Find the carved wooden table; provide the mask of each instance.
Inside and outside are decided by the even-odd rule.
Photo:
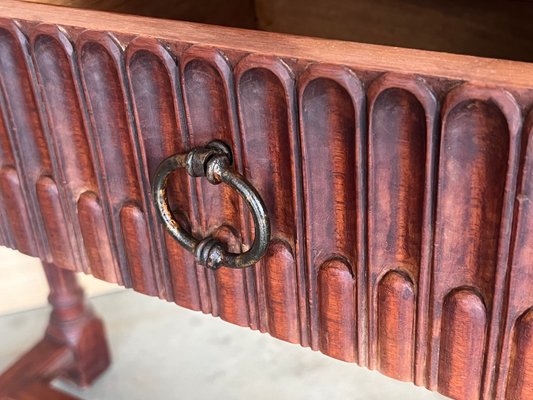
[[[89,384],[110,364],[102,326],[85,304],[73,272],[78,271],[260,331],[381,372],[396,379],[411,381],[456,399],[533,399],[533,211],[530,207],[533,182],[533,64],[250,31],[89,11],[76,11],[6,0],[0,2],[0,243],[42,260],[49,281],[53,311],[45,338],[0,378],[0,396],[12,399],[64,396],[46,385],[54,377],[64,375],[81,385]],[[260,261],[248,269],[205,268],[163,228],[152,191],[157,167],[167,157],[207,145],[216,138],[230,147],[233,168],[262,197],[271,227],[268,246]],[[229,186],[191,177],[184,170],[170,173],[168,200],[178,225],[198,238],[214,237],[235,253],[247,252],[258,237],[245,201]]]

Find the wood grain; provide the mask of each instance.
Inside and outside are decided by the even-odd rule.
[[[25,0],[25,1],[88,9],[103,10],[237,27],[254,28],[266,31],[287,33],[386,45],[527,61],[533,61],[533,45],[530,39],[533,33],[530,21],[533,17],[533,9],[529,1],[496,1],[470,0],[466,3],[452,0],[442,0],[438,2],[426,2],[418,0],[406,0],[399,2],[392,0],[316,0],[312,2],[301,0],[286,1],[278,0],[233,0],[229,1],[215,0],[154,0],[147,2],[140,0]]]
[[[406,73],[440,77],[452,80],[471,81],[479,84],[529,88],[533,85],[533,65],[528,63],[450,54],[436,52],[313,38],[257,31],[218,27],[181,21],[157,20],[133,16],[120,16],[120,23],[117,23],[117,14],[86,10],[79,12],[38,4],[28,4],[15,0],[3,0],[0,6],[0,17],[37,22],[41,21],[62,26],[68,26],[100,31],[109,31],[123,34],[130,37],[136,36],[155,37],[167,42],[179,42],[193,44],[207,44],[212,47],[231,51],[235,50],[253,54],[257,53],[266,55],[345,65],[352,68],[373,71]]]
[[[45,116],[48,124],[49,139],[55,155],[55,174],[61,182],[67,182],[59,187],[65,200],[64,207],[69,222],[66,226],[68,235],[71,239],[71,246],[76,249],[75,254],[77,266],[88,272],[102,268],[100,262],[87,255],[85,250],[94,252],[90,244],[84,245],[87,235],[87,230],[108,230],[103,215],[96,217],[95,225],[88,226],[87,221],[78,217],[77,213],[78,203],[83,195],[89,193],[99,193],[91,157],[91,150],[88,142],[86,122],[84,111],[84,101],[81,91],[78,68],[74,58],[74,49],[68,37],[56,26],[43,24],[35,28],[30,37],[36,74],[44,101]],[[107,258],[105,262],[114,264],[113,258]],[[109,235],[103,232],[104,238]]]
[[[185,105],[189,132],[189,145],[193,147],[203,145],[214,139],[219,139],[231,146],[237,169],[242,169],[240,158],[240,144],[238,138],[238,126],[233,80],[230,66],[224,54],[212,48],[193,46],[184,52],[181,66]],[[237,194],[226,186],[215,187],[203,179],[197,186],[198,210],[201,222],[195,226],[193,221],[193,231],[202,231],[224,240],[232,251],[241,252],[242,238],[244,230],[243,209]],[[248,277],[253,271],[222,269],[214,272],[202,270],[208,280],[211,296],[212,312],[223,319],[245,327],[250,324],[257,329],[257,312],[249,307],[245,289],[253,286],[253,278]],[[213,229],[217,227],[224,227],[216,233]]]
[[[477,341],[485,344],[487,359],[480,357],[467,363],[462,359],[455,359],[458,364],[448,363],[445,367],[452,370],[464,368],[463,372],[450,381],[438,376],[438,386],[446,394],[451,386],[458,385],[470,391],[473,382],[478,384],[481,392],[482,369],[477,367],[475,363],[486,364],[486,374],[491,377],[499,332],[503,285],[503,280],[506,275],[510,225],[510,216],[515,190],[518,157],[517,153],[520,124],[520,113],[514,100],[504,91],[462,86],[450,92],[443,106],[443,118],[436,205],[436,215],[434,245],[439,247],[434,254],[432,293],[430,304],[433,342],[430,351],[429,386],[434,387],[438,375],[437,360],[443,365],[443,359],[453,348],[444,348],[444,353],[439,355],[441,348],[448,342],[444,335],[463,335],[462,326],[466,329],[472,324],[472,329],[478,334]],[[454,313],[447,316],[442,304],[448,294],[459,289],[472,291],[473,302],[479,302],[492,317],[481,316],[476,306],[471,313],[465,304],[461,314],[464,322],[454,321]],[[477,397],[480,391],[468,395],[451,390],[450,394]],[[457,208],[457,198],[462,200],[463,207]],[[484,327],[488,319],[493,326]],[[450,328],[450,324],[458,328],[457,332]],[[441,323],[441,318],[446,318],[447,324]],[[476,370],[479,375],[471,376]],[[446,372],[445,377],[453,376]]]
[[[292,107],[295,101],[295,83],[287,66],[278,60],[261,57],[248,56],[239,62],[236,68],[237,94],[243,156],[246,167],[245,176],[253,182],[260,193],[267,193],[269,197],[264,197],[270,217],[273,229],[279,232],[280,241],[273,241],[264,262],[259,263],[256,273],[258,291],[257,300],[259,312],[259,326],[262,331],[270,331],[272,335],[293,342],[300,342],[299,331],[305,332],[307,317],[305,302],[304,280],[301,242],[303,221],[297,211],[301,208],[299,192],[297,182],[302,178],[298,163],[299,155],[297,132],[297,118]],[[303,333],[302,343],[308,344],[307,334]],[[255,156],[266,151],[266,156],[262,157]]]
[[[35,252],[31,255],[38,255],[41,259],[50,261],[51,257],[44,229],[43,213],[47,212],[38,206],[37,191],[37,182],[40,178],[51,174],[51,162],[38,105],[39,101],[39,95],[32,83],[33,77],[33,68],[28,51],[27,39],[15,23],[5,20],[0,26],[0,87],[2,91],[2,114],[12,148],[15,148],[14,159],[17,169],[25,178],[20,181],[21,189],[25,194],[26,208],[33,225]],[[13,185],[18,185],[12,180]]]
[[[63,266],[74,271],[78,268],[74,258],[67,229],[68,225],[65,220],[59,194],[56,183],[49,177],[43,176],[37,181],[36,186],[37,197],[40,209],[46,210],[43,214],[43,219],[45,231],[49,240],[49,244],[51,257]]]
[[[483,372],[483,352],[486,345],[487,311],[480,296],[471,289],[460,289],[449,294],[443,302],[443,320],[440,347],[438,386],[439,392],[453,398],[458,398],[472,400],[480,398]]]
[[[109,282],[122,284],[123,280],[122,275],[116,271],[115,262],[112,250],[112,243],[106,229],[104,213],[98,197],[95,193],[87,191],[80,195],[77,206],[77,212],[80,223],[80,228],[91,269],[90,270],[92,275],[98,278]]]
[[[391,270],[381,279],[377,289],[377,308],[376,312],[378,316],[377,337],[377,368],[386,375],[405,381],[410,381],[414,379],[414,341],[415,303],[415,292],[414,285],[409,277],[395,270]]]
[[[300,88],[299,100],[302,141],[303,183],[305,206],[308,288],[310,303],[311,348],[315,348],[319,341],[319,333],[317,307],[319,303],[315,297],[317,293],[317,274],[319,270],[328,259],[340,256],[346,260],[345,264],[353,275],[358,275],[357,301],[364,310],[363,274],[364,250],[360,240],[364,213],[361,187],[363,183],[362,174],[361,117],[364,101],[360,82],[351,71],[326,65],[314,65],[305,71]],[[364,328],[365,320],[362,315],[358,315],[358,355],[360,364],[366,365],[366,333]],[[319,225],[313,221],[322,221]]]
[[[8,0],[0,5],[0,83],[0,200],[1,243],[53,261],[61,268],[79,270],[235,323],[380,371],[395,378],[414,382],[458,399],[528,398],[533,394],[531,368],[531,250],[530,213],[533,119],[533,68],[527,64],[335,42],[90,12],[86,18],[41,5],[23,6]],[[261,192],[272,220],[272,239],[264,260],[246,271],[204,269],[163,231],[152,203],[150,183],[158,163],[166,157],[204,144],[219,138],[232,147],[235,167]],[[180,222],[197,237],[217,236],[236,252],[246,249],[253,239],[252,220],[236,193],[226,187],[192,179],[180,170],[171,176],[169,188],[171,206]],[[37,221],[42,230],[28,228]]]
[[[422,82],[391,74],[385,74],[373,82],[368,91],[369,105],[368,140],[368,243],[369,301],[374,311],[369,313],[369,324],[371,353],[377,352],[381,370],[399,379],[412,380],[422,385],[424,381],[426,325],[415,319],[417,305],[421,316],[427,313],[433,210],[433,193],[437,131],[436,126],[437,101],[432,90]],[[414,372],[406,361],[415,357],[415,347],[419,349]],[[418,327],[418,343],[415,342],[415,335],[409,337],[415,323]],[[392,309],[402,309],[396,316],[389,316]],[[371,368],[376,367],[371,360]]]
[[[131,156],[135,154],[129,138],[130,127],[126,99],[121,87],[122,80],[119,76],[121,57],[120,50],[113,38],[105,34],[92,34],[88,32],[78,39],[80,71],[90,117],[91,127],[95,132],[94,136],[96,147],[96,159],[94,163],[103,171],[107,171],[100,178],[104,194],[108,201],[103,203],[111,205],[108,209],[104,208],[110,217],[117,248],[120,267],[126,283],[135,287],[137,283],[132,279],[133,275],[140,275],[143,271],[135,271],[133,266],[128,264],[125,242],[128,238],[122,236],[121,225],[124,221],[120,218],[122,206],[129,201],[139,201],[140,196],[135,163]]]
[[[319,350],[330,356],[348,362],[353,362],[357,361],[356,334],[355,283],[349,266],[341,260],[331,259],[322,264],[318,273],[318,283],[319,307],[318,316],[320,333],[319,340]]]
[[[137,38],[129,45],[126,57],[126,67],[131,88],[140,149],[144,167],[143,174],[146,182],[150,182],[161,159],[183,151],[188,147],[187,127],[183,117],[183,104],[177,66],[170,52],[154,39]],[[152,230],[158,244],[159,263],[169,269],[167,279],[172,282],[175,303],[197,310],[201,307],[199,303],[208,291],[205,282],[200,286],[197,282],[197,274],[204,274],[203,270],[194,266],[194,257],[176,243],[160,224],[154,224]],[[173,208],[181,211],[183,219],[195,218],[192,212],[193,182],[184,175],[174,174],[171,184]],[[149,216],[154,220],[158,219],[153,208],[149,208]],[[210,306],[204,305],[202,309],[207,313]],[[199,295],[200,289],[204,296]],[[191,225],[188,220],[185,225]],[[187,218],[183,213],[192,217]],[[151,198],[151,192],[147,195]]]
[[[512,258],[509,281],[506,293],[508,304],[505,319],[502,319],[503,342],[496,391],[496,396],[523,399],[527,399],[533,395],[531,344],[532,333],[531,326],[533,295],[530,289],[533,282],[533,272],[530,266],[533,244],[532,220],[533,216],[530,204],[530,199],[533,193],[533,186],[530,178],[533,165],[533,141],[533,113],[530,109],[523,128],[521,171],[517,188],[517,193],[514,204],[515,210],[515,224],[511,243]]]
[[[23,192],[17,172],[13,167],[7,167],[0,170],[0,187],[2,194],[2,204],[5,209],[6,219],[4,227],[8,230],[12,246],[23,253],[34,256],[36,255],[34,233],[31,229],[31,220],[24,205],[25,201],[23,196]]]
[[[4,118],[0,118],[0,176],[5,173],[4,171],[15,168],[14,162],[14,158],[5,123],[4,122]],[[0,191],[0,202],[2,210],[0,211],[1,225],[0,230],[2,238],[2,245],[12,248],[16,247],[12,236],[8,227],[8,219],[9,215],[3,198],[6,192],[9,196],[9,192]],[[16,215],[23,215],[27,211],[23,209]],[[1,104],[5,104],[3,100],[3,96],[0,97]],[[21,203],[17,208],[22,206]]]

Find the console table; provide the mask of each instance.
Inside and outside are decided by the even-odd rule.
[[[296,36],[3,0],[0,6],[0,243],[42,260],[51,291],[52,314],[45,338],[0,377],[0,399],[67,398],[47,384],[60,375],[86,386],[107,368],[110,359],[101,322],[86,305],[73,273],[81,272],[298,344],[462,400],[489,399],[529,400],[533,398],[533,217],[533,63],[502,60]]]

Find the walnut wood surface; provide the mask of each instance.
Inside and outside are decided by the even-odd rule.
[[[355,68],[361,71],[394,72],[446,78],[453,80],[474,82],[478,84],[528,88],[533,87],[533,64],[529,63],[465,56],[401,48],[313,38],[231,28],[226,28],[194,23],[146,18],[85,10],[77,12],[73,9],[53,7],[39,4],[30,4],[14,0],[3,0],[0,4],[0,15],[8,18],[33,21],[45,21],[50,24],[83,29],[110,31],[131,38],[135,36],[157,38],[166,42],[181,42],[189,44],[202,44],[228,51],[233,50],[247,53],[268,55],[288,59],[296,59],[345,65]]]
[[[1,243],[54,262],[62,268],[79,270],[191,308],[321,351],[330,356],[378,370],[397,379],[412,381],[457,399],[529,399],[533,394],[533,277],[529,262],[533,246],[529,208],[533,125],[533,66],[528,64],[293,37],[98,13],[65,13],[52,7],[6,1],[0,5],[0,121]],[[203,269],[164,232],[153,209],[149,183],[159,162],[168,155],[200,145],[219,138],[232,146],[236,166],[262,194],[272,219],[272,242],[264,260],[246,271]],[[237,252],[251,244],[251,220],[235,192],[175,173],[170,186],[171,198],[180,218],[197,236],[216,235]]]
[[[533,6],[530,0],[470,0],[466,1],[448,0],[433,1],[417,0],[291,0],[127,0],[25,0],[23,1],[108,11],[245,28],[255,28],[266,31],[295,34],[370,43],[524,61],[533,62],[533,23]]]
[[[530,0],[498,0],[494,1],[476,0],[461,1],[451,0],[428,1],[422,0],[291,0],[255,0],[255,7],[257,18],[257,27],[263,30],[361,42],[490,57],[527,61],[533,61],[533,25],[530,21],[533,17],[533,5]],[[130,12],[136,13],[133,7]],[[38,0],[47,2],[53,0]],[[188,20],[186,16],[181,18]]]

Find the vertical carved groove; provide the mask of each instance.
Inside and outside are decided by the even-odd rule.
[[[246,326],[249,319],[248,309],[244,297],[244,274],[229,274],[226,269],[219,269],[214,272],[214,279],[216,283],[216,300],[220,315],[225,320],[242,326]],[[226,226],[221,226],[213,232],[213,237],[226,244],[228,250],[237,253],[241,251],[241,243],[237,234],[232,227]]]
[[[487,318],[486,310],[481,298],[469,289],[461,289],[447,296],[443,305],[443,321],[441,333],[441,346],[439,364],[439,377],[438,388],[440,393],[450,397],[465,400],[475,400],[480,398],[483,366],[483,356],[486,338]]]
[[[50,159],[39,115],[39,109],[32,84],[31,60],[27,51],[28,47],[26,38],[12,22],[0,22],[0,88],[3,92],[2,111],[13,149],[17,170],[22,178],[20,183],[25,195],[23,199],[26,203],[27,212],[32,222],[32,232],[35,239],[36,249],[24,248],[31,251],[30,255],[37,256],[46,261],[51,261],[41,211],[38,206],[36,184],[40,176],[52,176]]]
[[[311,344],[313,348],[317,348],[320,333],[318,327],[316,294],[317,290],[317,273],[321,264],[327,259],[337,254],[347,259],[350,265],[354,265],[354,273],[357,277],[357,306],[361,313],[357,313],[357,337],[346,338],[357,343],[359,364],[366,365],[366,294],[364,282],[364,268],[365,262],[362,230],[364,223],[364,209],[361,126],[364,120],[361,110],[363,104],[361,87],[358,80],[347,70],[319,66],[308,69],[302,79],[300,95],[303,177],[304,182],[307,255],[310,305]]]
[[[209,311],[210,303],[207,294],[207,286],[201,288],[206,290],[200,291],[195,272],[194,258],[182,247],[175,240],[170,234],[166,233],[164,239],[167,250],[166,255],[171,266],[172,279],[174,296],[174,300],[178,305],[189,308],[193,310],[201,310],[206,313]]]
[[[131,273],[132,286],[134,290],[145,294],[157,296],[157,289],[152,269],[146,267],[151,265],[149,242],[150,244],[149,234],[147,228],[147,223],[143,213],[137,205],[127,204],[120,210],[120,219],[126,255]]]
[[[114,283],[123,284],[123,279],[119,271],[114,268],[108,267],[114,264],[114,258],[111,247],[111,241],[106,230],[104,212],[100,204],[98,196],[94,193],[89,191],[81,194],[77,206],[77,212],[80,223],[81,232],[87,252],[87,256],[91,270],[91,274],[100,279]]]
[[[506,274],[512,199],[515,188],[517,137],[519,128],[514,121],[519,113],[511,97],[505,92],[483,90],[464,86],[454,90],[448,96],[443,109],[442,137],[440,158],[435,236],[435,251],[432,282],[432,339],[429,370],[429,387],[436,388],[438,366],[442,368],[438,373],[438,388],[445,394],[470,396],[489,395],[494,379],[493,375],[496,358],[504,281]],[[459,353],[445,363],[446,355],[439,356],[439,351],[450,352],[447,348],[439,349],[439,336],[468,338],[469,330],[481,331],[487,320],[491,324],[486,328],[490,335],[487,341],[480,337],[486,347],[479,349],[479,354],[466,352]],[[487,310],[488,315],[482,318],[472,311],[462,313],[463,320],[455,320],[460,317],[452,315],[454,307],[443,307],[442,302],[447,293],[464,286],[471,287],[479,296],[479,301]],[[471,309],[476,309],[477,297],[465,296],[460,298],[462,309],[470,310],[464,302],[472,301]],[[446,345],[450,339],[440,339],[440,346]],[[458,198],[463,206],[457,207]],[[487,368],[483,374],[484,362]],[[477,368],[478,362],[483,367]]]
[[[277,49],[254,55],[253,46],[230,45],[224,54],[216,47],[202,47],[209,38],[182,41],[120,33],[122,44],[106,33],[0,18],[0,243],[72,270],[84,270],[103,280],[129,285],[145,293],[166,298],[188,308],[210,312],[236,324],[270,332],[276,338],[313,347],[333,357],[375,368],[397,379],[410,380],[460,400],[501,398],[526,399],[533,398],[533,215],[529,205],[533,192],[533,90],[512,79],[507,91],[476,82],[461,84],[442,75],[421,77],[407,70],[400,74],[353,65],[358,77],[350,68],[297,57],[276,58]],[[272,222],[272,240],[265,257],[256,267],[243,271],[228,270],[206,271],[164,231],[156,216],[149,187],[157,164],[166,157],[204,144],[219,138],[232,146],[237,170],[245,175],[264,197]],[[245,251],[253,240],[252,221],[240,198],[230,189],[187,177],[183,172],[172,174],[168,190],[176,217],[198,237],[212,235],[226,242],[230,251]],[[444,99],[440,116],[436,98]]]
[[[320,268],[318,274],[320,341],[320,351],[332,357],[345,361],[352,362],[356,361],[356,349],[354,338],[356,334],[355,307],[355,289],[354,280],[348,265],[342,261],[334,259],[325,262]]]
[[[533,137],[533,112],[530,111],[523,130],[523,155],[515,205],[515,222],[512,241],[512,259],[510,268],[508,289],[506,295],[508,299],[505,320],[502,319],[502,352],[497,369],[498,377],[495,398],[524,399],[533,397],[533,378],[531,362],[533,355],[531,351],[533,347],[531,326],[533,299],[533,270],[530,265],[533,258],[533,209],[530,204],[533,196]]]
[[[136,39],[127,48],[127,71],[133,98],[135,116],[138,128],[140,149],[146,165],[145,173],[147,182],[151,180],[159,163],[168,156],[188,150],[186,142],[186,127],[183,121],[183,109],[178,100],[181,96],[177,66],[169,53],[156,40]],[[153,207],[149,207],[152,218],[156,222],[153,231],[159,246],[159,257],[164,264],[168,263],[171,277],[175,302],[183,306],[208,312],[210,308],[207,285],[203,271],[195,268],[194,257],[181,247],[167,232],[163,230]],[[191,183],[186,174],[182,171],[171,176],[170,187],[172,206],[195,220]]]
[[[414,362],[415,292],[413,283],[406,274],[395,271],[389,271],[381,280],[377,286],[377,368],[384,374],[400,380],[409,381],[413,380]]]
[[[121,266],[122,275],[127,276],[126,284],[135,284],[133,278],[142,276],[156,281],[151,283],[144,281],[141,287],[151,290],[149,294],[158,295],[163,298],[167,296],[164,280],[159,274],[157,259],[153,252],[152,239],[146,226],[142,228],[136,224],[147,221],[144,216],[132,221],[120,217],[119,215],[124,204],[131,202],[144,205],[143,195],[139,187],[143,182],[137,171],[141,163],[137,158],[137,152],[132,140],[128,100],[123,88],[124,83],[122,75],[122,57],[121,50],[111,37],[104,35],[87,33],[78,38],[79,56],[82,78],[97,146],[97,151],[105,189]],[[127,253],[128,242],[124,241],[123,231],[129,232],[134,226],[121,227],[121,222],[127,222],[136,225],[135,232],[140,236],[146,235],[145,241],[147,254],[139,255],[139,259],[133,260]],[[157,294],[152,291],[153,287],[157,287]],[[138,211],[144,214],[144,207]]]
[[[181,63],[184,95],[189,133],[190,147],[202,146],[214,139],[222,140],[232,147],[237,169],[241,169],[240,160],[240,150],[237,137],[233,88],[230,67],[222,55],[216,50],[193,47],[185,52]],[[252,294],[253,281],[247,277],[252,271],[221,269],[215,272],[206,271],[210,291],[213,315],[219,315],[223,319],[241,326],[249,325],[257,329],[257,318],[255,304],[248,304],[246,293]],[[200,219],[200,226],[192,228],[202,236],[214,233],[207,231],[225,225],[234,227],[237,231],[228,236],[231,240],[236,251],[241,252],[240,240],[242,233],[243,209],[237,194],[224,185],[214,186],[203,179],[198,181],[197,187]],[[249,309],[250,315],[246,313],[233,311]]]
[[[0,212],[0,246],[4,246],[9,248],[13,248],[13,247],[8,236],[7,227],[7,221],[5,217],[3,212]],[[0,196],[0,207],[2,207],[1,202],[2,202],[1,197],[1,193]]]
[[[295,100],[294,81],[285,65],[278,61],[267,58],[250,56],[241,61],[238,65],[236,71],[241,129],[241,138],[245,163],[245,174],[262,196],[268,210],[272,226],[272,237],[290,241],[284,245],[273,243],[265,260],[260,262],[256,269],[260,329],[264,331],[268,329],[272,335],[293,342],[300,342],[298,310],[300,304],[305,308],[305,291],[298,295],[297,278],[299,283],[306,281],[300,262],[296,262],[291,254],[296,253],[296,259],[300,260],[300,250],[296,246],[299,241],[302,225],[296,211],[300,208],[297,197],[300,173],[294,154],[298,147],[293,106]],[[278,255],[274,254],[275,249],[283,252]],[[276,282],[269,282],[271,276]],[[266,153],[264,157],[256,156]],[[280,308],[281,303],[286,310]]]
[[[0,246],[4,246],[9,248],[13,248],[11,241],[11,238],[7,235],[9,234],[7,230],[7,220],[3,212],[0,211]],[[2,201],[1,192],[0,195],[0,207],[2,207]]]
[[[85,105],[81,98],[82,94],[79,85],[77,67],[73,46],[66,35],[55,26],[39,25],[32,33],[30,38],[37,77],[43,97],[43,107],[46,112],[50,141],[56,155],[57,175],[62,183],[58,188],[60,197],[64,197],[65,218],[71,222],[67,224],[67,233],[75,250],[75,261],[78,266],[89,272],[94,268],[98,270],[103,267],[91,264],[88,255],[88,243],[84,243],[80,225],[79,217],[76,212],[78,202],[82,193],[86,191],[98,193],[98,189],[88,141],[86,133],[84,117]],[[109,259],[105,268],[118,269],[116,260]],[[97,221],[104,224],[104,230],[109,224],[104,220]],[[102,229],[96,226],[89,229],[92,231]]]
[[[0,112],[0,171],[11,169],[15,169],[15,160],[7,132],[6,123],[4,120],[4,116]],[[17,244],[14,238],[14,234],[9,225],[9,212],[10,208],[8,208],[6,203],[4,203],[4,195],[0,189],[0,206],[3,208],[0,211],[0,215],[2,226],[1,228],[5,236],[5,245],[6,245],[12,248],[16,248]],[[3,98],[0,93],[0,100],[3,104]]]
[[[531,399],[533,395],[533,309],[532,308],[517,320],[514,330],[514,340],[512,345],[511,360],[511,364],[507,384],[506,399],[521,400]]]
[[[274,239],[271,243],[267,252],[263,266],[265,275],[266,302],[268,309],[268,328],[271,335],[277,338],[293,343],[300,343],[298,311],[296,294],[297,290],[295,275],[295,261],[288,245],[280,241]]]
[[[9,167],[0,169],[0,191],[2,195],[2,202],[7,211],[7,219],[14,242],[15,248],[25,254],[32,255],[36,255],[32,226],[31,222],[24,204],[24,199],[21,186],[19,180],[16,170]]]
[[[417,281],[421,259],[424,189],[424,170],[426,155],[426,130],[424,110],[421,105],[413,95],[403,89],[389,88],[380,93],[371,105],[369,136],[369,180],[368,225],[370,290],[372,302],[377,295],[377,303],[370,317],[371,353],[375,353],[376,345],[380,348],[378,357],[381,363],[393,377],[411,380],[410,369],[405,370],[405,358],[395,358],[397,350],[412,359],[414,335],[403,341],[395,344],[395,349],[390,349],[387,344],[376,341],[384,335],[375,336],[378,325],[387,330],[390,336],[400,335],[404,324],[386,327],[384,321],[374,320],[376,313],[381,314],[380,310],[379,290],[387,290],[387,301],[394,302],[392,297],[396,289],[380,287],[376,292],[377,282],[380,276],[397,266]],[[382,355],[392,350],[390,354],[391,360],[385,361]],[[414,317],[413,309],[406,310],[406,316]],[[392,363],[394,359],[401,364],[395,369]],[[374,367],[374,357],[370,357],[370,368]],[[414,321],[404,321],[410,327]],[[381,286],[388,282],[383,279]],[[390,303],[382,307],[391,307]]]
[[[429,265],[431,250],[431,237],[433,218],[433,198],[432,193],[435,159],[437,104],[434,94],[422,82],[388,73],[375,80],[368,91],[369,107],[368,211],[368,234],[369,301],[374,311],[369,313],[370,368],[380,368],[382,372],[397,379],[412,380],[421,385],[425,383],[425,363],[427,344],[427,308],[429,288]],[[401,297],[400,281],[402,277],[413,286],[409,289],[418,299],[398,298],[396,307],[391,296],[395,293]],[[401,314],[412,320],[399,320],[381,312],[389,307],[393,310],[402,310]],[[389,303],[381,305],[380,294],[384,295]],[[381,319],[381,315],[394,326],[388,326]],[[404,274],[386,275],[390,271],[397,271]],[[388,290],[379,283],[392,285]],[[395,344],[392,338],[399,338]]]
[[[40,208],[43,212],[44,227],[48,238],[50,251],[55,264],[61,267],[75,271],[79,269],[79,265],[76,265],[67,230],[67,225],[64,216],[57,187],[52,178],[43,176],[37,181],[37,195]]]

